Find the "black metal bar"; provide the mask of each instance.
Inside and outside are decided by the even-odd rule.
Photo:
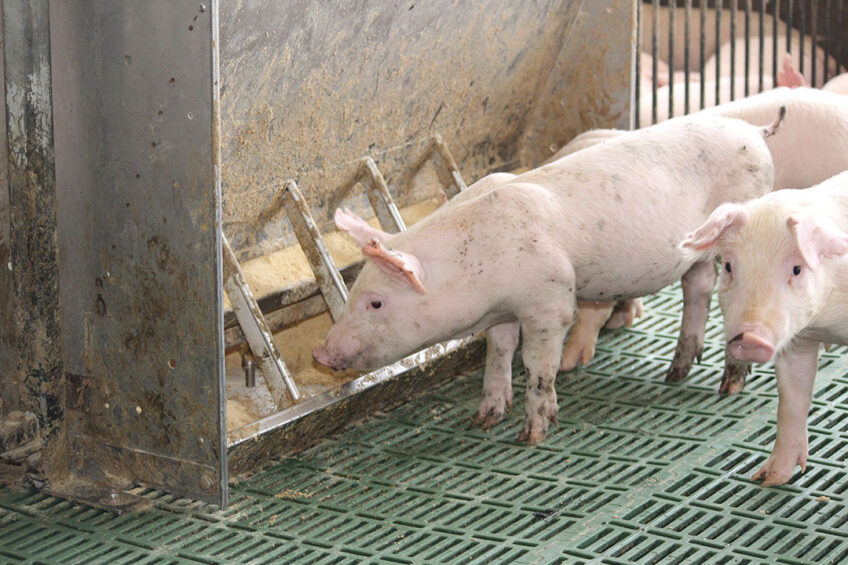
[[[730,54],[730,100],[735,100],[736,61],[736,22],[737,0],[732,0],[731,5],[730,38]]]
[[[824,69],[823,84],[829,80],[829,65],[831,61],[832,44],[835,40],[834,35],[834,31],[832,17],[832,7],[831,0],[825,0],[825,17],[827,38],[824,44],[824,52],[825,62]]]
[[[674,82],[673,78],[674,66],[674,35],[675,27],[674,23],[675,9],[676,2],[670,2],[668,6],[669,13],[668,38],[669,53],[668,56],[668,65],[669,73],[667,87],[668,85],[668,118],[674,117]]]
[[[786,44],[786,52],[791,53],[791,46],[793,31],[793,0],[787,0],[786,9],[785,27],[786,33],[785,32]]]
[[[776,81],[778,70],[778,36],[779,22],[780,20],[779,15],[780,1],[778,0],[774,0],[773,17],[773,39],[772,43],[773,57],[772,66],[773,64],[772,75],[776,87]],[[761,20],[764,16],[764,7],[761,3]],[[762,91],[762,78],[760,81]]]
[[[706,2],[702,0],[700,3],[700,42],[699,65],[699,69],[701,78],[700,83],[700,109],[705,109],[706,77],[704,73],[705,67],[706,32]]]
[[[685,7],[685,24],[684,33],[685,37],[684,56],[684,76],[685,80],[684,87],[684,114],[690,114],[691,80],[690,57],[690,49],[692,6],[692,0],[686,0]]]
[[[805,2],[802,0],[799,3],[799,40],[800,38],[799,47],[799,71],[803,76],[805,69],[805,62],[804,58],[805,52],[806,16],[805,7]]]
[[[652,38],[652,51],[651,53],[653,58],[652,67],[652,117],[651,124],[657,123],[657,96],[658,84],[657,80],[658,68],[658,38],[659,16],[659,0],[653,0],[653,15]]]
[[[721,30],[722,8],[722,2],[718,2],[716,6],[716,23],[715,34],[716,48],[715,57],[716,61],[715,72],[715,104],[717,105],[721,103],[720,97],[721,55]]]
[[[750,34],[751,0],[746,0],[745,7],[745,23],[744,27],[745,43],[744,84],[744,94],[746,97],[750,95]],[[762,14],[760,19],[762,22]]]
[[[641,105],[640,101],[641,95],[641,49],[643,33],[642,10],[642,1],[636,1],[636,17],[637,33],[636,44],[638,47],[635,58],[634,85],[634,100],[633,121],[635,129],[641,128],[640,117]]]
[[[816,3],[811,1],[809,6],[810,20],[811,55],[811,86],[816,86],[820,83],[817,82],[817,49],[817,14]],[[827,65],[827,61],[825,59],[825,69]]]

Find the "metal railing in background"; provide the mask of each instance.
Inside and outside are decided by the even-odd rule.
[[[804,77],[805,83],[819,88],[836,75],[845,72],[848,61],[848,35],[841,32],[848,26],[848,0],[645,0],[637,3],[637,17],[641,57],[636,57],[634,122],[636,128],[786,84],[779,80],[785,55],[790,54],[794,69]]]

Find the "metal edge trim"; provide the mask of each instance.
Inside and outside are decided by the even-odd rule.
[[[361,392],[400,376],[410,370],[427,364],[482,339],[482,333],[467,338],[457,339],[429,347],[392,364],[361,376],[343,385],[337,389],[328,391],[315,397],[308,398],[293,406],[244,426],[237,428],[228,433],[228,449],[257,438],[273,430],[284,427],[299,419],[332,405]]]
[[[222,509],[228,505],[227,431],[226,416],[226,380],[223,290],[223,242],[221,165],[220,82],[219,36],[219,0],[209,0],[211,43],[211,69],[212,129],[211,134],[215,213],[215,234],[216,320],[216,332],[218,344],[216,364],[217,390],[217,407],[219,427],[218,440],[218,466],[219,504]]]

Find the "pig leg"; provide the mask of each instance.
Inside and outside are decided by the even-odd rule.
[[[587,365],[594,356],[598,333],[613,312],[614,302],[578,301],[578,313],[577,320],[568,334],[567,340],[562,352],[560,371],[569,371],[580,365]]]
[[[615,307],[612,314],[606,323],[604,327],[608,329],[619,329],[623,327],[629,327],[634,323],[635,319],[641,317],[644,311],[641,299],[635,299],[631,300],[625,300],[616,302]]]
[[[712,260],[695,263],[682,278],[683,302],[683,310],[681,326],[677,345],[672,363],[665,380],[669,382],[675,382],[683,380],[688,374],[695,359],[700,359],[703,349],[706,323],[709,311],[710,302],[716,277],[715,267]]]
[[[517,322],[495,325],[487,330],[487,341],[486,360],[482,396],[477,411],[472,420],[472,424],[487,429],[497,424],[502,420],[506,407],[512,408],[513,397],[511,384],[512,376],[512,360],[518,344],[519,334],[519,326]]]
[[[533,312],[530,316],[521,317],[522,355],[527,374],[525,405],[525,419],[524,426],[518,437],[518,441],[526,441],[530,446],[544,440],[550,422],[557,422],[558,407],[554,385],[564,338],[568,327],[573,320],[573,307],[566,311]]]
[[[719,390],[720,394],[736,394],[743,390],[746,380],[747,374],[751,372],[751,363],[738,360],[725,350],[725,365],[724,372]]]
[[[807,418],[812,396],[813,384],[817,369],[818,343],[803,342],[794,344],[787,350],[778,354],[775,358],[775,366],[779,393],[776,441],[771,454],[763,467],[752,476],[752,480],[764,479],[762,485],[767,486],[783,484],[790,479],[797,463],[805,472],[808,453]]]

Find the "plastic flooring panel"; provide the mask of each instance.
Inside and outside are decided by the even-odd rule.
[[[277,460],[250,478],[231,486],[231,506],[224,510],[141,487],[131,491],[151,501],[152,509],[117,516],[33,492],[0,487],[0,563],[217,564],[246,563],[256,564],[461,563],[465,564],[656,563],[750,564],[759,563],[848,563],[848,357],[842,347],[822,354],[809,420],[810,456],[806,474],[797,473],[788,485],[765,489],[748,480],[769,454],[776,431],[776,387],[771,366],[757,367],[743,393],[725,398],[717,393],[723,365],[721,318],[713,308],[703,358],[685,383],[667,384],[662,380],[674,350],[681,306],[678,285],[646,300],[646,316],[632,328],[602,334],[595,360],[587,367],[558,377],[559,421],[542,444],[531,448],[515,441],[523,420],[524,373],[517,362],[514,381],[515,409],[489,432],[469,426],[481,389],[481,371],[458,375],[451,383],[387,413],[381,413],[295,457]]]

